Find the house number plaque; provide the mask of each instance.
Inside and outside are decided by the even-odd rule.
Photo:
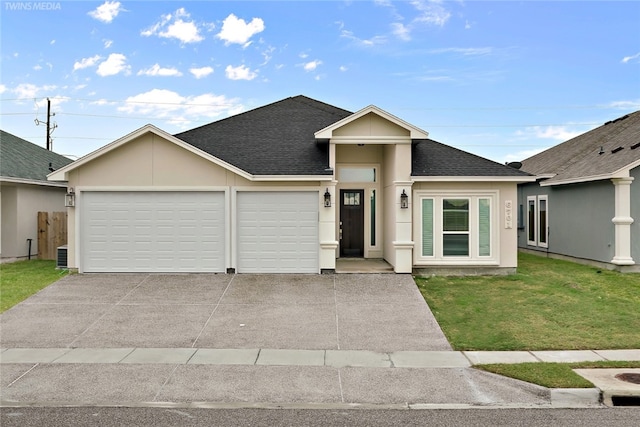
[[[511,200],[507,200],[506,202],[505,200],[505,228],[508,229],[512,229],[513,227],[513,220],[512,216],[513,212],[512,206],[512,202]]]

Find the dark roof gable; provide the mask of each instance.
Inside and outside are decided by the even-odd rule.
[[[72,160],[4,131],[0,129],[0,176],[14,178],[45,181],[47,180],[46,176],[50,173],[49,163],[54,170],[62,167],[72,162]]]
[[[491,176],[510,177],[529,176],[528,173],[510,167],[429,139],[414,140],[412,147],[412,176],[454,176],[458,177],[467,176]]]
[[[292,97],[175,135],[178,138],[204,151],[254,175],[315,175],[332,174],[328,169],[328,144],[318,144],[314,136],[315,132],[352,114],[348,111],[302,96]]]

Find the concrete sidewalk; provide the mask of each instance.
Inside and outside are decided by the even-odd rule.
[[[10,348],[0,350],[0,364],[159,364],[281,366],[320,366],[337,368],[350,367],[377,368],[463,368],[481,364],[510,364],[532,362],[552,362],[563,363],[597,361],[640,361],[640,349],[624,350],[517,351],[410,351],[378,352],[365,350],[249,349],[168,348]]]

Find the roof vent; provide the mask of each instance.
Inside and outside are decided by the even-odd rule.
[[[631,149],[635,149],[639,147],[640,147],[640,142],[637,143],[630,146]]]
[[[609,121],[604,123],[605,126],[611,124],[611,123],[615,123],[623,120],[629,117],[629,115],[628,114],[611,121]]]
[[[624,149],[624,147],[620,146],[619,147],[612,149],[611,151],[612,155],[614,153],[616,153]]]
[[[601,155],[605,153],[604,148],[603,150],[603,146],[600,146],[600,149],[598,154]]]
[[[518,170],[522,167],[522,163],[520,162],[514,161],[516,162],[509,162],[505,164],[510,167]]]

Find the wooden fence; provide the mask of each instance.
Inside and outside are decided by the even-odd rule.
[[[57,251],[57,247],[67,244],[67,212],[38,212],[38,259],[56,260]]]

